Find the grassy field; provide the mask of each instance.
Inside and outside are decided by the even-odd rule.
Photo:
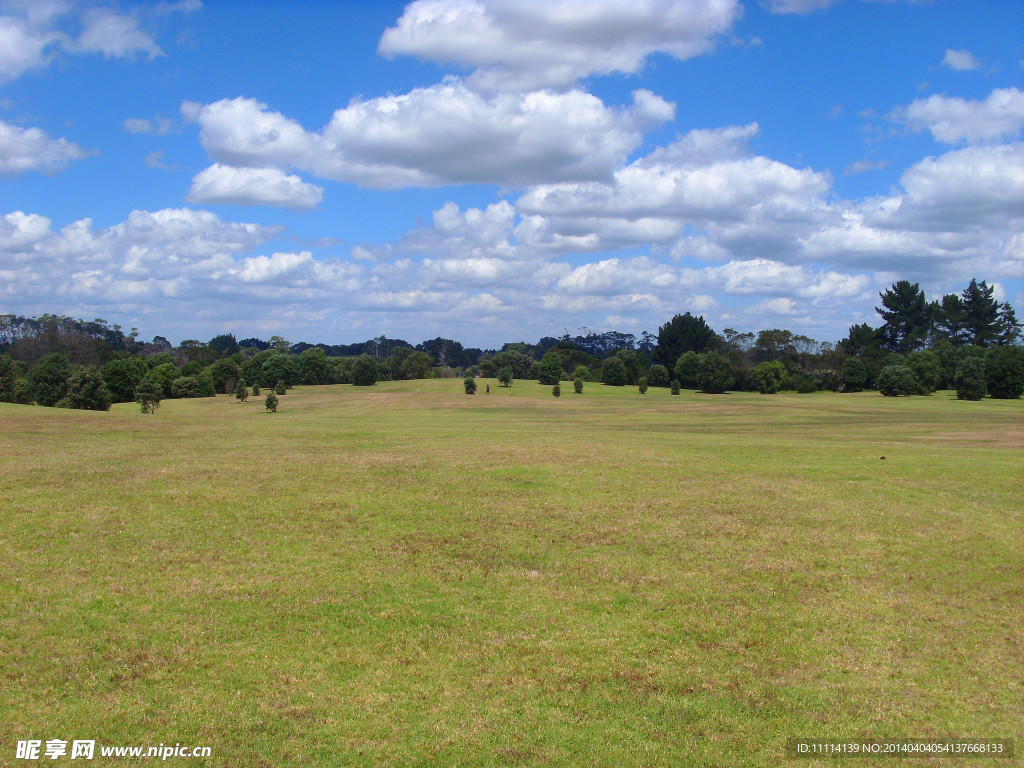
[[[466,397],[458,379],[376,385],[296,388],[283,397],[277,415],[230,398],[167,401],[150,417],[128,403],[98,414],[0,404],[0,765],[15,765],[17,739],[95,739],[99,745],[210,745],[209,759],[169,759],[168,764],[206,766],[814,766],[836,761],[786,760],[787,738],[1015,737],[1018,759],[1024,748],[1024,401],[957,402],[949,392],[909,400],[862,394],[681,396],[588,384],[582,396],[526,382]],[[942,760],[941,766],[1010,764],[1005,760]]]

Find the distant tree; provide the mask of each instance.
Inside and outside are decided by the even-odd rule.
[[[672,395],[679,395],[681,388],[680,383],[677,379],[673,379],[670,384],[670,391]]]
[[[296,356],[275,351],[271,351],[262,364],[258,375],[253,379],[265,386],[270,386],[271,382],[283,381],[286,387],[291,387],[302,382],[302,377],[300,365]]]
[[[115,357],[102,366],[100,371],[105,383],[115,402],[129,402],[133,400],[135,388],[145,375],[148,369],[144,360],[138,356],[130,355],[125,355],[121,357]]]
[[[364,354],[357,358],[352,364],[351,373],[352,383],[357,386],[372,386],[378,382],[378,368],[376,359],[368,355]]]
[[[42,358],[30,372],[29,377],[33,387],[34,400],[41,406],[53,406],[66,395],[68,380],[72,372],[71,366],[64,354],[52,352]]]
[[[171,396],[174,398],[191,398],[200,397],[200,389],[198,380],[194,377],[184,376],[176,379],[171,382]]]
[[[956,346],[960,346],[969,342],[964,304],[960,296],[956,294],[948,294],[943,296],[940,302],[933,303],[931,310],[934,322],[933,329],[935,340],[945,340]]]
[[[603,383],[612,386],[622,386],[626,384],[627,380],[627,374],[625,366],[620,358],[614,357],[607,359],[602,367],[601,375]]]
[[[179,369],[172,363],[164,363],[150,370],[143,379],[152,381],[161,387],[163,399],[172,397],[171,384],[180,374]]]
[[[969,343],[982,347],[993,346],[1000,338],[1000,306],[993,298],[994,286],[988,286],[985,281],[979,282],[973,278],[962,294],[966,331]]]
[[[681,355],[675,364],[674,369],[674,373],[681,386],[686,388],[693,389],[698,388],[698,383],[697,379],[699,368],[699,359],[698,354],[692,351],[687,351]]]
[[[753,370],[751,377],[761,394],[775,394],[781,389],[787,378],[787,373],[783,364],[777,360],[773,360],[759,363]]]
[[[574,379],[574,392],[577,394],[581,394],[583,391],[584,382],[582,378],[578,377]]]
[[[855,392],[860,391],[867,385],[867,369],[863,361],[858,357],[849,357],[844,363],[842,371],[842,390],[846,392]]]
[[[910,368],[905,365],[894,364],[885,366],[879,374],[877,382],[878,391],[884,396],[890,397],[914,395],[919,387]]]
[[[272,390],[267,393],[265,400],[265,407],[267,411],[273,413],[277,411],[279,401],[277,395]]]
[[[286,394],[286,386],[283,380],[279,380],[276,384],[273,391],[278,396],[282,396]]]
[[[733,383],[732,367],[727,357],[717,352],[708,352],[698,356],[697,384],[702,392],[713,394],[724,393]]]
[[[145,414],[153,414],[159,406],[163,396],[162,389],[160,386],[151,380],[143,379],[138,385],[135,391],[135,400],[140,406],[141,412]]]
[[[638,390],[640,394],[646,394],[648,387],[648,380],[644,377],[640,377],[638,381]]]
[[[997,343],[1000,345],[1010,345],[1015,344],[1021,335],[1021,325],[1017,320],[1013,307],[1008,302],[1004,302],[1000,307],[998,325],[998,336]]]
[[[208,370],[204,369],[195,378],[198,384],[200,397],[216,397],[216,388]]]
[[[677,315],[659,328],[657,344],[652,353],[652,361],[668,368],[672,368],[682,354],[689,351],[700,353],[715,346],[719,338],[701,317],[694,317],[687,311],[684,315]]]
[[[907,357],[907,365],[911,370],[917,383],[917,393],[923,395],[930,395],[943,386],[945,379],[941,362],[938,356],[934,352],[927,350],[919,350],[910,353]]]
[[[207,346],[222,358],[236,353],[240,350],[234,334],[228,334],[221,334],[214,337],[208,342]]]
[[[234,393],[235,398],[241,402],[244,403],[250,395],[245,380],[240,379],[237,384]]]
[[[233,359],[223,359],[215,362],[204,370],[208,371],[214,383],[216,391],[221,392],[226,392],[225,387],[229,381],[236,381],[244,376],[242,369]],[[252,381],[256,378],[251,372]]]
[[[557,398],[560,397],[561,392],[559,384],[555,384],[552,388],[552,392],[553,396]]]
[[[500,384],[505,387],[509,387],[513,380],[513,368],[509,365],[500,369],[497,374],[497,378]]]
[[[578,365],[573,372],[573,379],[580,379],[584,381],[589,381],[591,378],[591,371],[586,365]]]
[[[427,353],[420,351],[413,351],[403,362],[400,369],[400,373],[403,379],[410,380],[423,379],[427,378],[433,365],[434,361]]]
[[[649,382],[651,386],[663,387],[669,385],[670,375],[668,369],[662,364],[657,363],[652,365],[648,371],[647,376]]]
[[[273,335],[269,340],[270,347],[282,353],[288,352],[292,343],[279,336]]]
[[[66,395],[56,403],[57,407],[64,408],[105,411],[109,410],[112,400],[109,390],[106,388],[99,370],[91,366],[75,370],[68,379]]]
[[[252,396],[255,397],[259,396],[260,392],[260,386],[254,382],[251,391]]]
[[[475,395],[477,390],[477,385],[473,377],[466,377],[464,380],[464,387],[466,395]]]
[[[883,325],[878,332],[883,347],[890,351],[905,354],[921,347],[929,333],[931,325],[931,313],[923,291],[918,284],[903,280],[894,284],[880,295],[882,307],[875,309],[883,319]]]
[[[331,383],[332,373],[325,352],[317,347],[310,347],[303,351],[299,357],[299,364],[301,383],[309,385],[319,385]]]
[[[967,357],[961,362],[956,371],[953,383],[959,400],[981,400],[986,396],[987,392],[986,370],[985,361],[978,357]]]
[[[985,367],[988,393],[994,398],[1001,399],[1018,399],[1024,392],[1024,348],[1016,346],[1003,346],[990,353],[985,362]]]
[[[552,385],[560,382],[563,372],[561,357],[556,350],[551,350],[545,354],[540,363],[538,374],[539,376],[538,381],[542,384]]]
[[[20,404],[29,404],[31,400],[31,386],[27,379],[23,378],[19,373],[18,367],[8,355],[2,354],[0,358],[0,402]]]

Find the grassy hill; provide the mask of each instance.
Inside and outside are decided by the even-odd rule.
[[[229,397],[168,401],[151,417],[124,403],[103,414],[0,404],[0,669],[0,765],[13,763],[17,739],[95,739],[98,744],[208,744],[212,758],[171,760],[177,765],[775,766],[791,737],[1021,736],[1024,693],[1024,401],[958,402],[946,391],[928,398],[888,399],[877,394],[709,395],[587,385],[582,396],[522,381],[466,396],[458,379],[291,389],[274,415]]]

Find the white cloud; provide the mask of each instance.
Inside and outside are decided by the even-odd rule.
[[[767,0],[772,13],[781,14],[805,14],[824,9],[834,4],[838,0]]]
[[[217,163],[194,176],[187,201],[202,204],[270,205],[298,209],[314,209],[322,201],[323,189],[315,185],[303,182],[298,176],[285,174],[274,168],[234,168]]]
[[[981,64],[969,50],[962,50],[946,49],[944,57],[942,62],[942,66],[957,71],[966,71],[981,69]]]
[[[0,252],[8,252],[15,253],[28,252],[34,244],[42,240],[50,234],[51,221],[47,218],[36,214],[26,214],[21,211],[15,211],[0,217]]]
[[[162,117],[158,117],[154,120],[135,118],[128,118],[122,124],[122,128],[129,133],[138,134],[147,134],[160,136],[168,134],[176,130],[177,124],[174,120]]]
[[[0,15],[0,82],[17,78],[27,71],[44,66],[48,63],[49,57],[47,49],[62,38],[54,30],[40,29],[29,23],[27,19],[16,17],[12,15]]]
[[[530,90],[540,88],[567,88],[588,74],[636,73],[650,54],[661,52],[683,60],[711,51],[716,38],[728,32],[743,10],[736,0],[634,0],[627,4],[614,0],[427,0],[417,0],[409,4],[395,26],[386,30],[379,43],[379,52],[386,56],[411,55],[424,59],[478,70],[468,80],[475,89]]]
[[[83,30],[74,44],[74,50],[87,53],[100,53],[106,58],[131,58],[138,54],[144,54],[151,59],[165,54],[150,36],[138,28],[138,20],[134,17],[116,13],[108,9],[95,8],[86,10],[82,15]]]
[[[929,130],[937,141],[949,144],[984,142],[1017,136],[1024,125],[1024,92],[1014,87],[994,90],[985,101],[971,101],[960,98],[935,95],[923,100],[916,100],[906,107],[897,109],[890,115],[891,119],[904,124],[912,131]]]
[[[470,90],[460,81],[450,79],[441,84],[400,95],[355,102],[337,111],[321,132],[308,132],[298,123],[252,99],[238,98],[202,106],[191,102],[182,104],[182,116],[200,125],[200,141],[211,157],[223,164],[242,167],[297,168],[324,178],[380,189],[467,183],[485,183],[519,186],[554,181],[609,178],[613,168],[640,144],[644,131],[672,117],[673,106],[647,91],[637,91],[630,109],[609,109],[596,97],[578,90],[562,94],[545,91],[522,94],[501,94],[485,97]]]
[[[65,138],[53,139],[39,128],[19,128],[0,120],[0,175],[16,176],[28,171],[35,170],[50,173],[63,169],[72,161],[82,159],[94,153],[86,150]]]

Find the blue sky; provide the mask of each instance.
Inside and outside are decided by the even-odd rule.
[[[878,292],[900,278],[919,282],[931,299],[962,290],[973,276],[996,285],[996,297],[1024,309],[1024,6],[1017,0],[915,3],[850,0],[630,0],[418,0],[414,2],[179,2],[127,3],[1,0],[0,5],[0,313],[60,313],[139,328],[142,338],[207,339],[222,332],[338,344],[384,334],[415,342],[441,335],[483,347],[581,329],[651,332],[678,312],[702,313],[715,330],[785,328],[825,341],[842,339],[853,322],[877,323]]]

